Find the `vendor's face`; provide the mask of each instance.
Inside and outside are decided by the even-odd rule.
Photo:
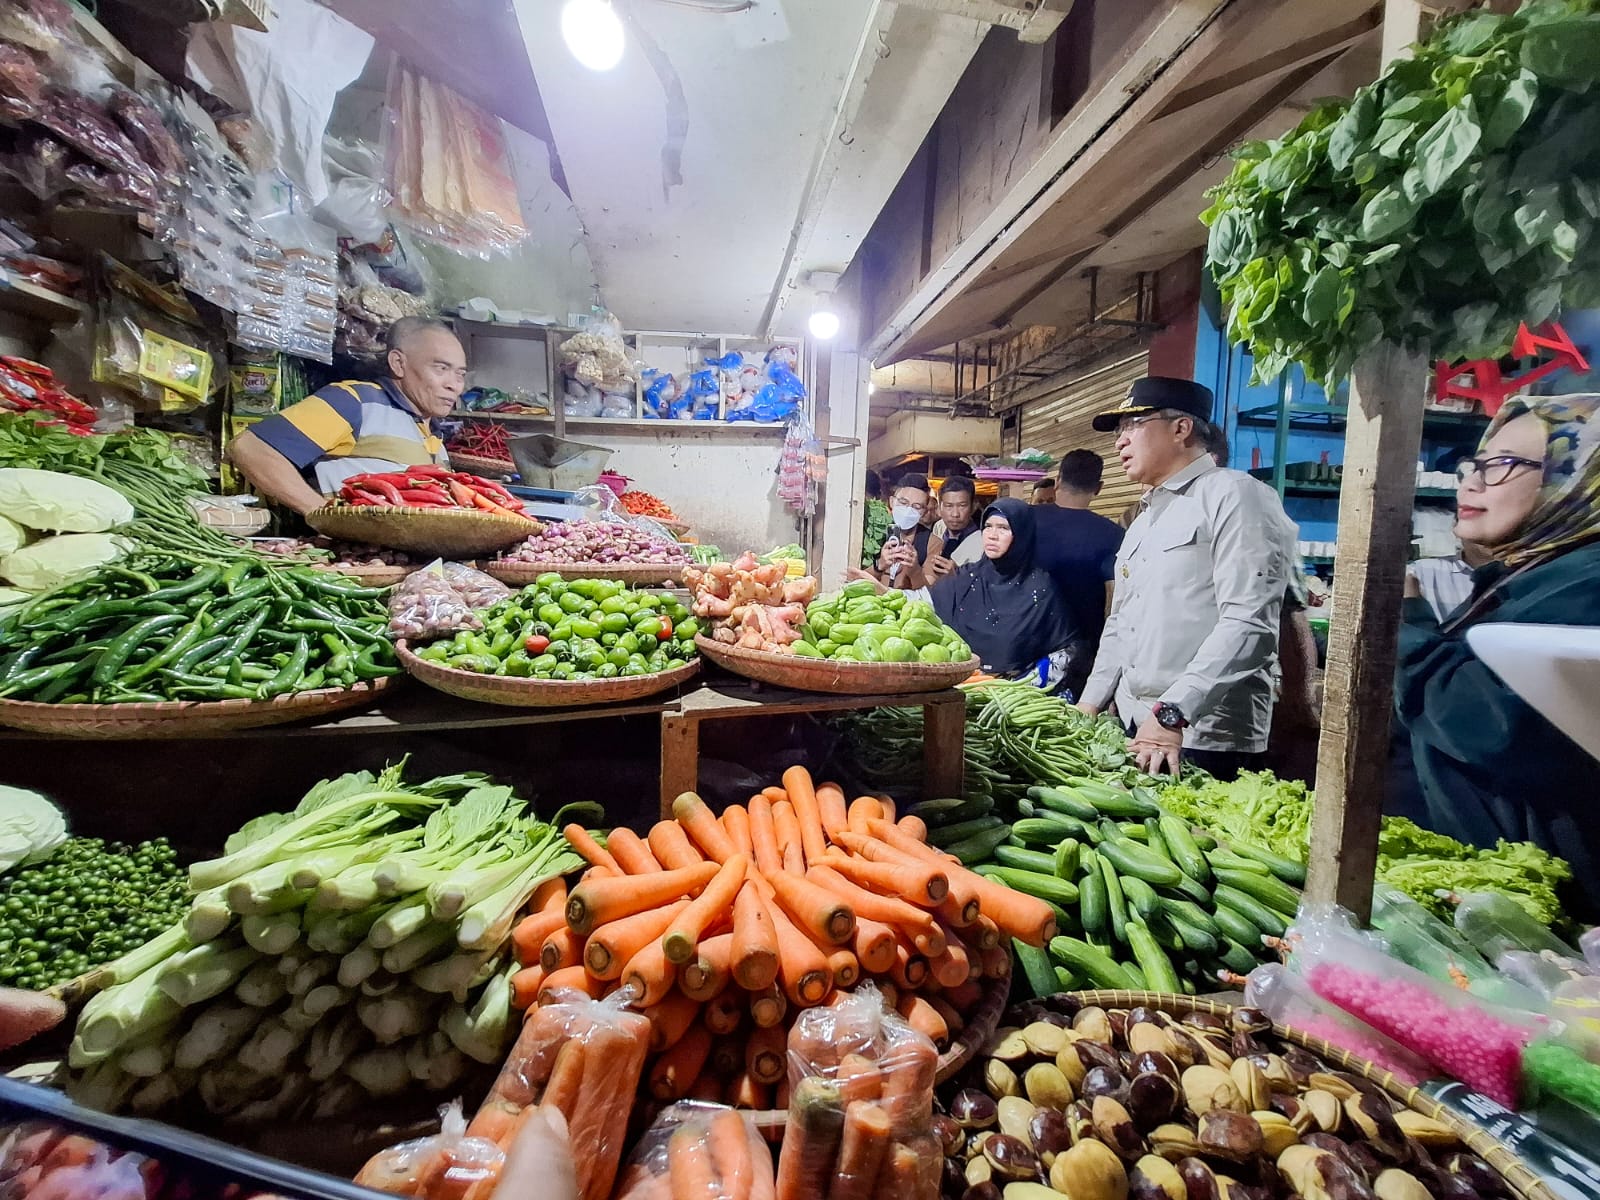
[[[1545,424],[1532,414],[1525,414],[1505,424],[1476,457],[1487,466],[1485,471],[1471,470],[1457,486],[1458,514],[1455,530],[1460,539],[1495,546],[1512,540],[1534,509],[1543,483],[1547,438]],[[1520,459],[1525,463],[1491,462],[1511,458]]]
[[[962,491],[953,491],[942,496],[940,502],[940,514],[949,530],[964,530],[971,524],[974,516],[975,498],[973,494]]]
[[[1001,515],[992,515],[985,522],[982,534],[984,552],[986,557],[993,560],[1003,557],[1010,550],[1013,540],[1013,533],[1007,519]]]
[[[388,360],[391,373],[397,384],[425,418],[443,418],[454,409],[465,386],[467,369],[465,353],[461,343],[454,335],[443,330],[429,329],[418,332],[406,341],[404,348],[391,351]]]

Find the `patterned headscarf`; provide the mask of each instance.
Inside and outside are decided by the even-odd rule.
[[[1478,453],[1501,428],[1522,415],[1533,414],[1546,426],[1547,435],[1543,484],[1532,512],[1513,538],[1495,548],[1497,558],[1513,568],[1546,558],[1600,538],[1600,393],[1584,393],[1558,396],[1519,396],[1508,399],[1486,434]]]

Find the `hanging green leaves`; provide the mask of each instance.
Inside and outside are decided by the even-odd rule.
[[[1507,350],[1518,324],[1600,300],[1600,84],[1600,0],[1529,0],[1512,16],[1476,10],[1440,24],[1428,41],[1350,99],[1322,104],[1282,139],[1240,146],[1229,178],[1211,192],[1214,203],[1201,217],[1210,227],[1208,261],[1229,311],[1229,336],[1251,348],[1260,380],[1297,361],[1315,381],[1331,385],[1346,377],[1358,356],[1380,340],[1392,340],[1445,359],[1496,356]]]

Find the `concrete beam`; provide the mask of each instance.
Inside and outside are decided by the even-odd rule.
[[[1041,44],[1055,33],[1073,7],[1075,0],[954,0],[898,0],[901,6],[968,18],[989,25],[1016,30],[1021,41],[1033,44]]]

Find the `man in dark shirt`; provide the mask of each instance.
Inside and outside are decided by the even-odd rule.
[[[1042,506],[1037,514],[1038,534],[1037,561],[1052,577],[1072,613],[1083,640],[1071,647],[1066,686],[1075,695],[1080,693],[1092,667],[1107,614],[1108,590],[1123,535],[1121,526],[1089,510],[1102,487],[1103,459],[1090,450],[1073,450],[1063,458],[1057,480],[1055,507]]]
[[[975,483],[970,477],[952,476],[944,481],[939,492],[941,518],[932,531],[923,565],[930,585],[954,574],[958,566],[974,564],[982,558],[982,551]]]

